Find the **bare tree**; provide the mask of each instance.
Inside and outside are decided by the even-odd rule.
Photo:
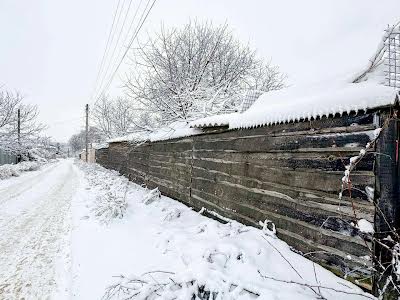
[[[85,143],[83,135],[79,134],[73,134],[69,140],[68,144],[69,144],[73,152],[77,152],[81,151],[84,147]]]
[[[135,67],[126,78],[124,86],[128,96],[139,101],[150,111],[158,113],[162,118],[163,124],[179,120],[189,120],[195,117],[210,115],[235,109],[240,105],[241,99],[240,95],[243,90],[256,89],[266,92],[283,88],[285,76],[274,66],[257,58],[255,51],[247,45],[242,45],[232,34],[226,25],[214,27],[211,23],[203,23],[191,22],[181,29],[173,28],[167,31],[162,27],[160,32],[154,37],[149,37],[148,42],[132,50],[130,57]]]
[[[78,152],[84,149],[85,145],[85,130],[81,130],[80,132],[71,136],[68,143],[74,152]],[[102,130],[96,127],[91,126],[88,133],[89,139],[89,143],[99,143],[103,142],[106,138],[103,134]]]
[[[145,117],[144,114],[146,112],[141,103],[130,100],[125,98],[119,97],[115,99],[111,99],[108,97],[102,97],[95,105],[93,111],[93,117],[97,127],[101,130],[104,135],[108,138],[119,136],[138,131],[149,131],[151,127],[149,116]]]
[[[23,98],[20,94],[2,91],[0,93],[0,146],[1,146],[10,150],[15,150],[23,148],[26,146],[42,132],[45,127],[44,125],[39,123],[37,119],[39,112],[37,106],[23,103]],[[20,112],[20,143],[18,143],[18,109]]]
[[[18,94],[14,95],[8,92],[0,92],[0,129],[3,134],[5,133],[5,128],[11,126],[15,120],[15,114],[14,114],[22,100],[22,97]]]
[[[92,113],[92,116],[96,124],[106,137],[109,138],[113,137],[113,131],[114,133],[113,124],[113,109],[111,101],[106,97],[105,96],[95,103]]]

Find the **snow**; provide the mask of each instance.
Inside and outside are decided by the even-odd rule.
[[[170,124],[170,125],[157,130],[153,132],[149,135],[149,140],[152,141],[158,141],[171,139],[178,138],[200,134],[202,133],[202,131],[197,129],[191,128],[190,127],[187,122],[177,122]]]
[[[346,80],[339,80],[306,86],[295,86],[262,94],[249,109],[242,113],[234,113],[210,116],[187,122],[176,122],[152,132],[140,132],[109,140],[108,142],[132,141],[137,142],[166,140],[194,135],[203,133],[199,128],[218,126],[227,126],[231,129],[249,128],[301,121],[333,116],[333,115],[353,112],[362,113],[374,108],[395,104],[397,92],[394,88],[380,84],[382,70],[378,68],[375,72],[367,75],[367,80],[357,83],[350,83]],[[380,132],[374,132],[375,136]]]
[[[135,142],[143,142],[149,139],[148,138],[149,133],[147,132],[135,132],[123,136],[114,138],[107,140],[107,143],[124,142],[128,141]]]
[[[374,188],[370,186],[366,186],[365,189],[365,191],[367,195],[369,201],[373,202],[373,201],[375,197],[375,190]]]
[[[16,177],[20,176],[22,172],[30,171],[34,171],[40,168],[41,164],[41,163],[33,161],[25,161],[17,164],[7,164],[0,166],[0,180],[3,180],[12,177]]]
[[[40,170],[24,173],[19,177],[15,177],[0,181],[0,299],[50,299],[53,294],[64,285],[68,271],[67,257],[69,248],[68,235],[70,223],[70,214],[69,209],[78,179],[75,175],[70,161],[63,161],[43,166]]]
[[[144,278],[149,283],[138,291],[142,294],[151,291],[156,282],[167,284],[162,292],[165,297],[175,295],[179,299],[189,299],[193,289],[204,286],[209,290],[220,293],[221,299],[315,299],[318,293],[329,299],[375,299],[359,288],[290,250],[288,245],[276,237],[274,224],[267,220],[260,220],[261,229],[253,228],[225,218],[226,225],[205,217],[173,199],[160,195],[157,189],[150,190],[130,182],[116,172],[105,169],[96,164],[87,165],[81,162],[74,165],[72,160],[61,160],[36,170],[0,182],[0,299],[100,299],[111,285],[122,281],[128,286],[133,286],[131,279]],[[124,210],[110,208],[113,213],[106,216],[97,213],[99,197],[108,197],[108,202],[122,203]],[[175,282],[186,282],[185,287],[180,289],[171,284],[171,279]],[[361,222],[360,228],[366,226]]]
[[[301,121],[333,116],[333,115],[353,112],[362,113],[374,108],[395,104],[397,92],[394,88],[385,86],[380,83],[382,70],[378,68],[375,72],[367,75],[367,80],[357,83],[350,83],[346,80],[339,80],[306,86],[295,86],[262,94],[249,109],[241,113],[234,113],[210,116],[188,122],[176,122],[168,126],[158,129],[151,133],[145,132],[134,133],[126,136],[107,141],[109,142],[133,141],[137,142],[166,140],[194,135],[203,133],[199,128],[218,126],[227,126],[231,129],[249,128]],[[380,133],[374,132],[375,135]]]
[[[171,124],[167,126],[157,129],[152,132],[137,132],[129,134],[125,136],[115,138],[107,141],[108,143],[119,142],[133,142],[138,143],[148,141],[153,141],[151,142],[173,139],[200,134],[203,132],[200,130],[195,128],[191,128],[187,122],[183,121],[179,121]]]
[[[398,33],[400,28],[400,22],[398,21],[393,25],[387,28],[386,31],[378,45],[377,49],[372,57],[369,59],[368,64],[363,70],[354,76],[354,80],[351,82],[359,82],[364,80],[370,80],[372,76],[375,80],[380,77],[376,74],[379,74],[382,78],[382,70],[385,64],[385,59],[388,55],[388,49],[387,45],[389,44],[388,37],[392,34]],[[380,69],[381,72],[377,72],[376,69]]]
[[[368,221],[364,219],[361,219],[357,221],[357,226],[355,227],[359,228],[360,231],[366,233],[374,233],[374,231],[373,224],[372,224]]]
[[[92,143],[91,145],[93,149],[97,150],[105,148],[108,148],[109,144],[108,146],[108,143]]]
[[[196,127],[200,128],[207,127],[221,126],[225,126],[229,125],[230,121],[240,116],[240,113],[230,113],[232,114],[228,114],[216,115],[207,117],[196,120],[193,121],[189,123],[190,127]]]
[[[197,120],[189,124],[194,127],[206,127],[213,124],[220,124],[229,125],[230,129],[246,128],[283,123],[326,117],[338,114],[363,111],[374,108],[394,104],[396,96],[396,92],[393,88],[385,86],[375,82],[366,81],[358,83],[348,83],[344,81],[338,81],[309,86],[295,86],[277,91],[268,92],[260,96],[252,106],[246,111],[240,114],[235,114],[211,117]]]
[[[193,282],[224,294],[221,299],[254,299],[256,294],[260,295],[257,299],[312,299],[317,297],[316,292],[321,294],[327,299],[375,299],[357,287],[290,250],[289,246],[274,235],[274,227],[267,226],[268,221],[263,222],[263,230],[246,226],[231,220],[224,224],[207,218],[174,200],[163,196],[159,197],[157,192],[126,181],[114,171],[109,171],[95,164],[87,167],[80,167],[79,175],[82,183],[72,204],[73,217],[72,244],[72,277],[71,290],[73,299],[100,299],[110,285],[121,282],[126,286],[136,287],[132,280],[140,278],[148,281],[148,285],[138,289],[142,294],[151,292],[151,285],[166,283],[165,289],[161,290],[160,298],[165,297],[169,299],[174,295],[179,299],[190,299],[190,292],[193,287],[189,284],[184,288],[178,289],[170,282]],[[105,226],[93,213],[97,195],[104,193],[104,189],[120,193],[126,189],[127,210],[123,218],[115,218]],[[311,289],[302,284],[321,287]],[[346,292],[336,292],[330,288]]]
[[[228,125],[230,129],[248,128],[308,120],[332,116],[338,114],[364,111],[382,106],[386,106],[394,104],[396,100],[396,88],[385,86],[385,72],[387,68],[385,64],[387,35],[384,35],[376,51],[365,68],[358,72],[352,77],[344,77],[334,78],[314,84],[304,84],[266,93],[260,96],[250,108],[242,113],[230,114],[201,118],[190,123],[191,127],[204,127]],[[399,28],[399,22],[392,29]]]

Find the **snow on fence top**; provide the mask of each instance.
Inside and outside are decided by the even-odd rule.
[[[247,128],[313,119],[331,116],[338,114],[363,111],[374,108],[394,104],[396,97],[396,92],[393,88],[367,81],[359,83],[345,83],[328,86],[317,86],[302,88],[295,87],[266,93],[259,97],[255,103],[246,111],[240,114],[234,114],[213,116],[197,120],[189,124],[193,127],[204,127],[228,125],[230,129]]]
[[[105,148],[108,148],[108,143],[92,143],[91,146],[93,149],[98,150]]]
[[[397,92],[394,88],[382,85],[371,80],[358,83],[341,82],[334,84],[305,87],[294,87],[266,93],[260,96],[250,108],[242,113],[235,113],[206,117],[190,122],[177,122],[152,132],[138,132],[110,140],[108,142],[117,142],[130,141],[137,142],[166,140],[203,133],[199,128],[227,126],[231,129],[248,128],[315,119],[339,114],[364,111],[375,108],[395,104]]]
[[[219,127],[217,126],[229,126],[230,122],[236,118],[240,117],[241,113],[230,113],[232,114],[228,114],[216,115],[203,118],[190,122],[189,125],[194,128]]]
[[[107,141],[108,143],[123,142],[130,142],[139,143],[147,141],[158,141],[171,139],[194,135],[202,133],[202,131],[196,128],[191,128],[185,120],[180,122],[175,122],[167,126],[158,129],[152,132],[145,131],[132,133],[125,136],[115,138]]]

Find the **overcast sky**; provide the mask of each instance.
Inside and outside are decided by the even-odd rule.
[[[297,85],[340,77],[347,77],[366,64],[376,48],[386,26],[400,19],[400,0],[394,0],[258,0],[157,0],[142,30],[142,37],[160,28],[161,22],[166,26],[179,26],[192,19],[209,20],[216,24],[227,22],[239,39],[255,48],[260,56],[269,59],[288,75],[289,83]],[[69,137],[83,127],[83,107],[90,99],[118,0],[0,0],[0,85],[8,89],[21,92],[25,97],[25,101],[39,106],[41,121],[49,125],[46,133],[59,141],[67,141]],[[120,82],[117,75],[110,92],[117,95]],[[132,0],[132,8],[139,4],[140,0]],[[130,0],[125,0],[126,8]]]

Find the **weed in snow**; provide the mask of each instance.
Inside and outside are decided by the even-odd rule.
[[[169,210],[164,219],[164,221],[171,221],[180,217],[181,215],[181,210],[177,208],[172,208],[174,209]]]
[[[87,164],[79,161],[77,164],[80,169],[85,173],[88,183],[88,188],[93,190],[96,196],[93,206],[90,210],[99,221],[106,224],[117,218],[123,218],[127,208],[127,203],[126,199],[129,186],[129,180],[121,176],[116,176],[118,173],[104,169],[96,164]]]
[[[107,191],[107,192],[96,197],[95,206],[91,209],[95,216],[101,220],[101,222],[107,223],[115,218],[121,218],[124,216],[127,206],[126,200],[124,196],[121,197],[117,192],[113,191]]]
[[[143,198],[142,202],[147,205],[152,203],[160,199],[161,198],[161,194],[158,188],[155,188],[147,193]]]
[[[241,299],[254,299],[259,297],[258,293],[247,289],[237,284],[231,282],[224,276],[213,276],[200,278],[189,273],[182,276],[180,276],[172,272],[158,271],[153,271],[142,275],[141,277],[135,277],[129,278],[122,276],[118,277],[119,279],[116,283],[110,286],[103,297],[103,300],[107,300],[116,298],[125,299],[145,299],[149,300],[160,299],[177,299],[210,300],[237,299],[241,296]]]

